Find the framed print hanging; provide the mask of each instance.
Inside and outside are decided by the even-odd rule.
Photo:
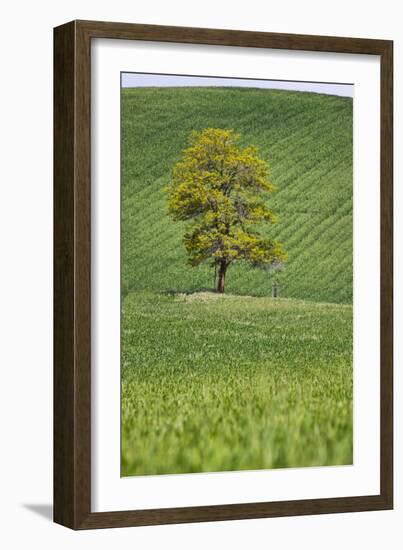
[[[393,505],[393,324],[392,186],[393,174],[392,41],[83,21],[74,21],[56,28],[54,35],[54,393],[54,520],[68,527],[82,529],[391,509]]]

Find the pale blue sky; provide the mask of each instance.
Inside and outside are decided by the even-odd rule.
[[[280,89],[313,92],[326,94],[353,97],[353,84],[327,83],[305,82],[288,81],[245,79],[189,76],[135,73],[122,73],[122,87],[170,87],[209,86],[250,87],[272,89]]]

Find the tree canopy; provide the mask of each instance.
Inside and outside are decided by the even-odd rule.
[[[238,143],[240,136],[232,130],[209,128],[199,132],[193,131],[190,136],[188,147],[183,151],[181,160],[174,166],[168,192],[168,212],[174,220],[188,222],[184,238],[184,243],[191,265],[195,266],[205,261],[210,261],[219,271],[217,291],[224,292],[226,271],[230,265],[241,260],[247,262],[253,266],[267,269],[280,264],[286,260],[286,255],[280,243],[259,234],[259,226],[265,223],[272,224],[276,222],[276,217],[266,204],[269,193],[273,192],[274,188],[270,181],[269,168],[267,162],[259,158],[257,148],[253,146],[241,147]]]

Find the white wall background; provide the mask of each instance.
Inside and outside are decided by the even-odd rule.
[[[402,346],[397,338],[402,329],[403,226],[402,215],[401,165],[403,109],[399,99],[402,94],[402,43],[400,2],[385,0],[381,3],[366,0],[327,2],[311,0],[283,0],[279,2],[252,0],[237,3],[233,0],[190,2],[178,0],[151,0],[144,2],[129,0],[72,0],[28,2],[16,0],[3,5],[1,39],[0,118],[1,160],[0,197],[0,365],[2,377],[0,385],[0,513],[2,520],[0,543],[6,549],[23,548],[117,548],[261,548],[337,549],[361,547],[367,550],[383,547],[391,549],[401,548],[403,513],[403,487],[400,467],[403,457],[402,419],[403,411]],[[396,396],[396,502],[394,511],[306,517],[84,532],[75,533],[51,523],[52,475],[52,93],[52,27],[76,18],[145,23],[298,33],[395,39],[395,224]]]

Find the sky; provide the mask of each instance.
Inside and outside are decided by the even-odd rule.
[[[137,73],[122,73],[122,87],[160,87],[169,86],[173,87],[206,86],[253,87],[257,88],[293,90],[319,93],[342,96],[353,97],[353,84],[327,83],[307,82],[268,80],[211,77],[155,74]]]

